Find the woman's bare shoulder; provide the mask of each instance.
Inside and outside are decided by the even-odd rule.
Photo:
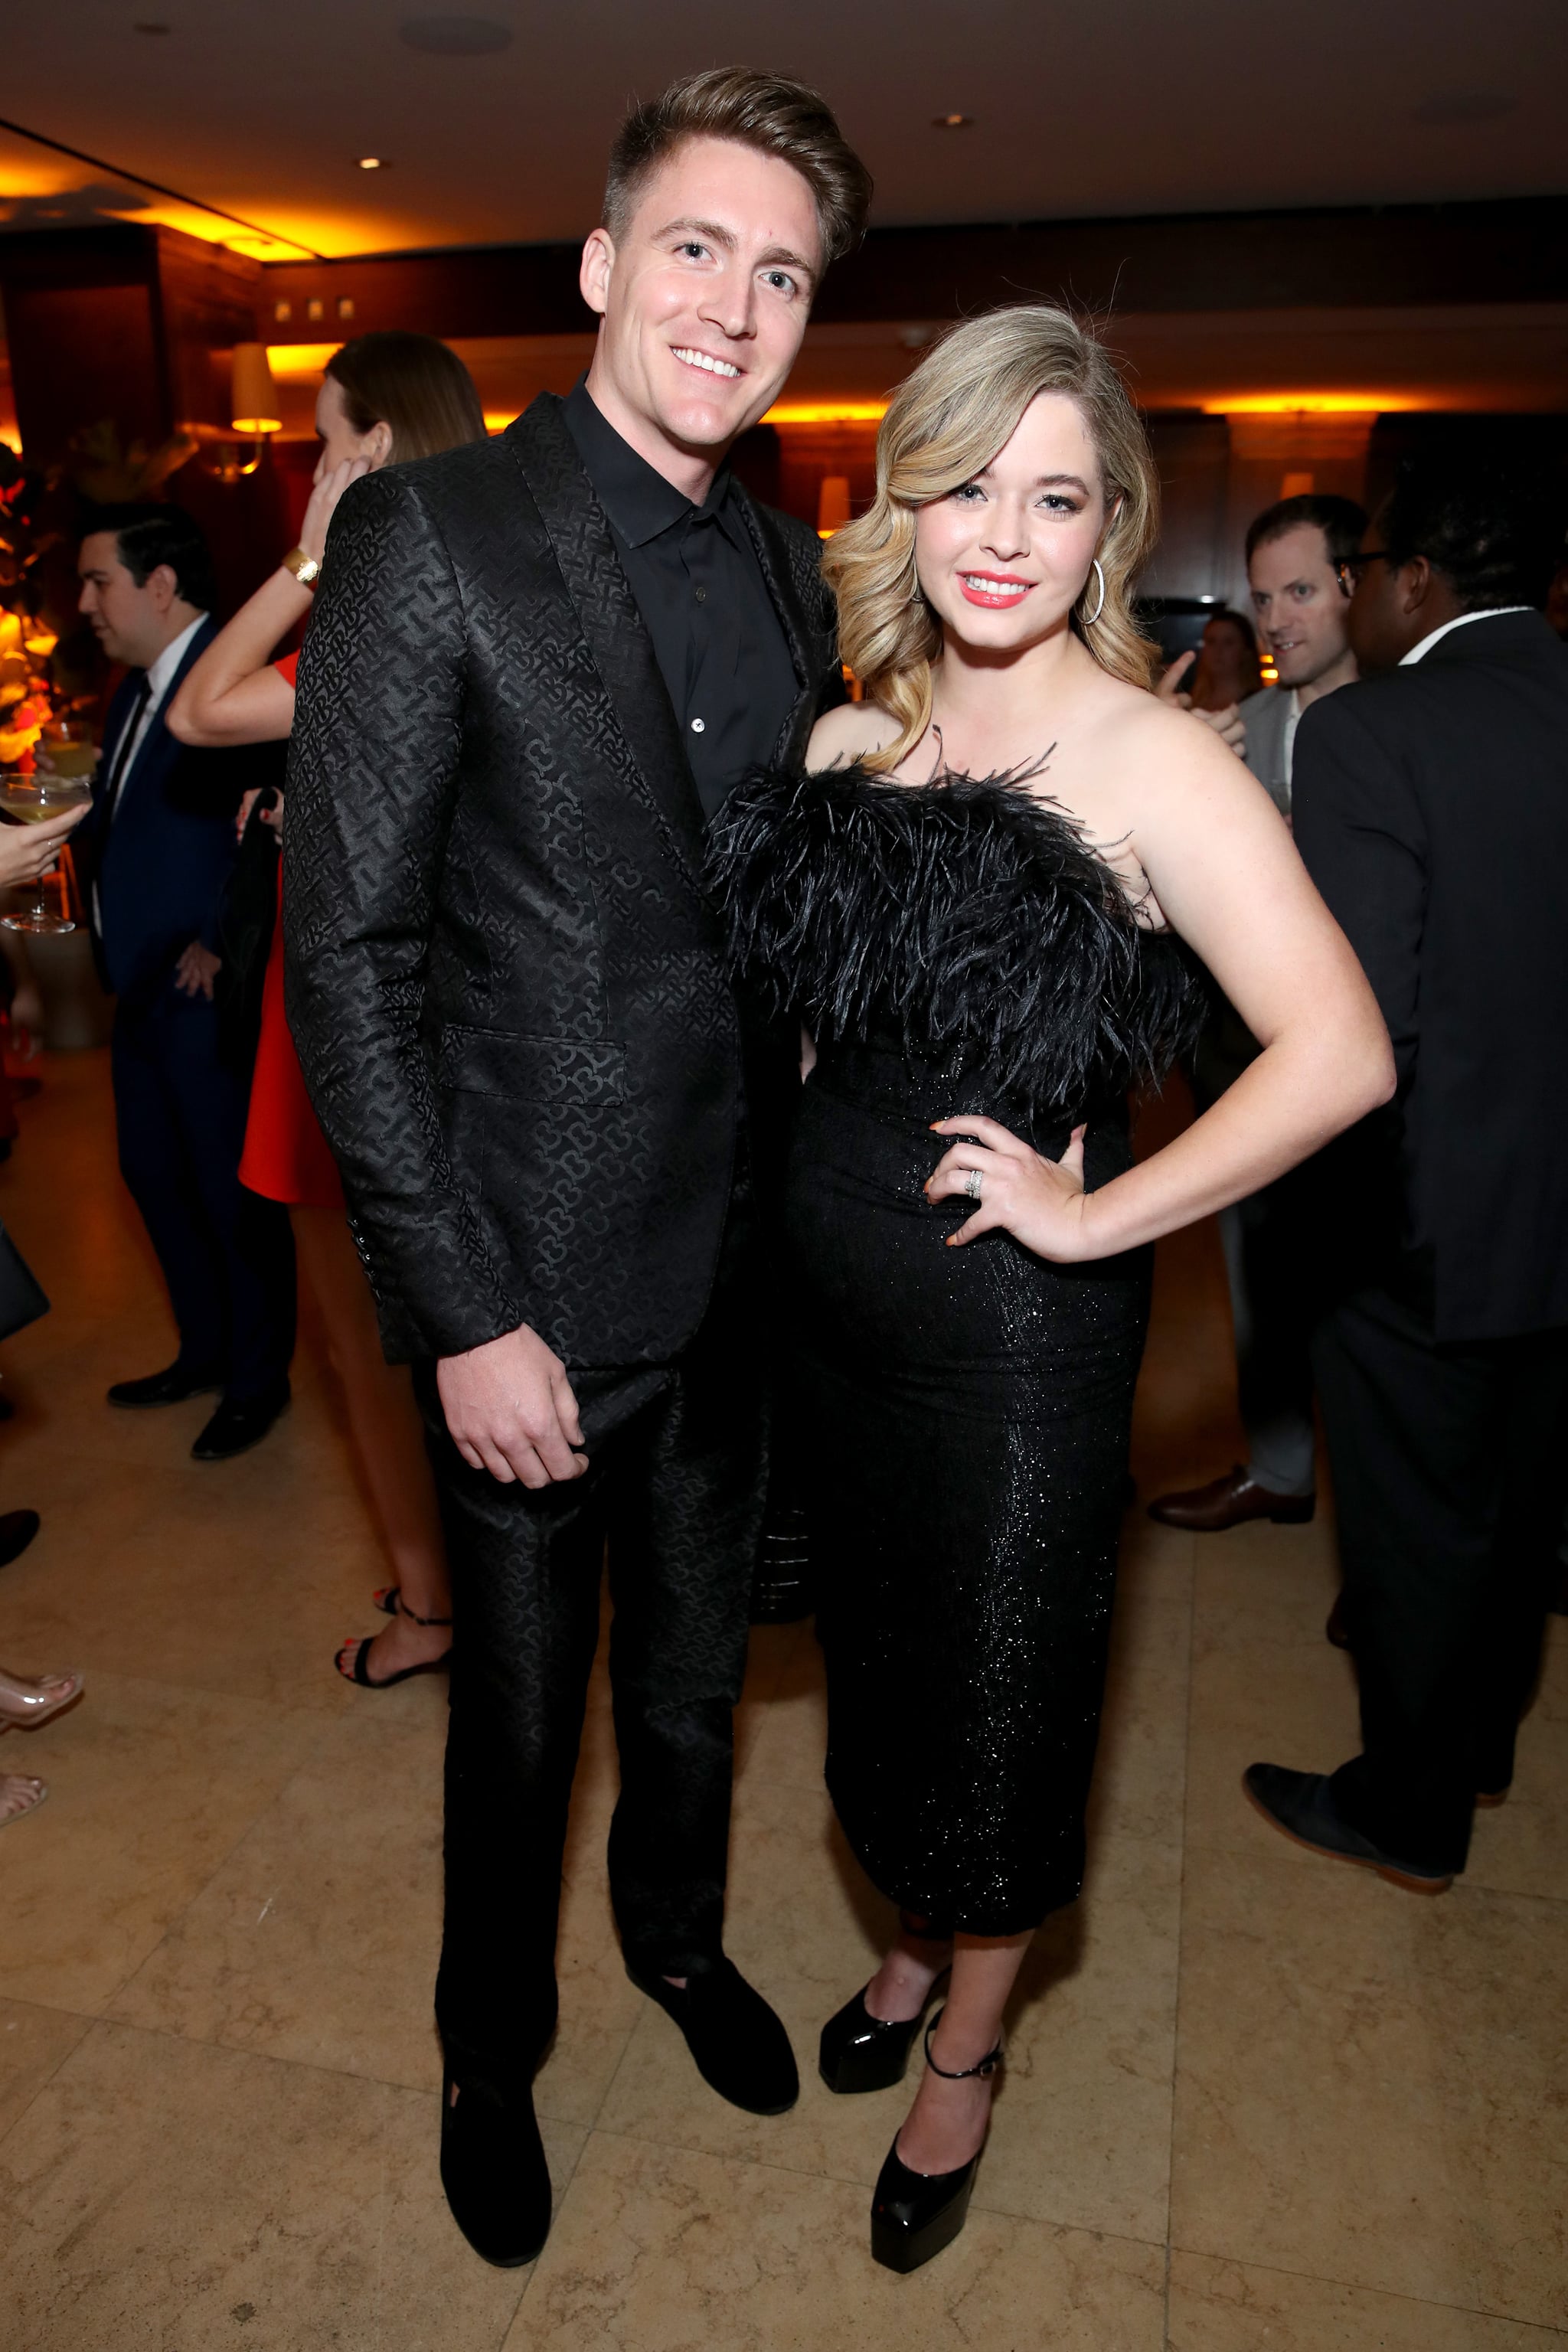
[[[807,749],[805,764],[810,772],[852,763],[894,741],[900,730],[898,720],[879,705],[864,701],[840,705],[824,714],[815,725]]]

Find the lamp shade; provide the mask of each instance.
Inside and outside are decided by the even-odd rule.
[[[237,344],[233,355],[231,377],[231,420],[234,432],[258,436],[282,430],[278,392],[271,374],[266,347],[258,341]]]

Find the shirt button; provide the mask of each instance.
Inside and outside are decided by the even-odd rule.
[[[694,718],[690,723],[692,732],[700,734],[705,731],[705,721],[700,718]]]
[[[705,602],[707,593],[705,587],[699,586],[694,591],[695,600],[700,603]]]

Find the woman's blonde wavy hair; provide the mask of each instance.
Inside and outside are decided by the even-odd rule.
[[[1081,597],[1069,624],[1110,675],[1144,688],[1152,686],[1155,649],[1140,634],[1131,609],[1131,585],[1152,551],[1158,530],[1158,480],[1142,422],[1102,343],[1065,310],[1043,304],[994,310],[950,330],[894,394],[878,436],[876,499],[867,513],[836,532],[824,550],[823,570],[838,600],[841,656],[869,698],[900,720],[900,737],[863,763],[880,772],[895,767],[929,727],[932,699],[932,667],[942,646],[941,625],[921,592],[916,567],[916,517],[919,508],[958,488],[989,464],[1009,439],[1030,402],[1041,392],[1063,393],[1078,404],[1097,454],[1109,518],[1096,552],[1104,572],[1104,603],[1090,623]],[[1090,614],[1099,587],[1091,572],[1086,589]]]

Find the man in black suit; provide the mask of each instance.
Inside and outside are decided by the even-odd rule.
[[[318,1110],[339,1160],[390,1354],[415,1360],[444,1502],[458,1622],[447,1763],[447,1916],[436,2006],[447,2055],[441,2170],[453,2213],[479,2252],[501,2264],[531,2259],[549,2228],[550,2188],[530,2087],[557,2014],[553,1959],[563,1845],[607,1540],[616,1612],[611,1666],[622,1788],[610,1838],[611,1887],[628,1972],[676,2020],[710,2084],[752,2112],[782,2112],[799,2087],[784,2027],[722,1955],[733,1706],[740,1691],[763,1460],[755,1168],[763,1178],[798,1041],[742,1025],[703,879],[706,821],[750,762],[801,755],[818,709],[842,689],[814,532],[753,504],[721,463],[788,377],[823,268],[859,233],[870,184],[819,97],[779,78],[727,69],[697,76],[632,114],[614,147],[603,226],[586,240],[581,285],[601,322],[594,365],[568,401],[544,394],[498,440],[369,477],[339,507],[300,673],[286,847],[289,1013]]]
[[[101,979],[118,999],[110,1054],[121,1167],[162,1265],[179,1332],[178,1357],[163,1371],[114,1383],[108,1400],[124,1409],[168,1405],[216,1390],[221,1400],[191,1449],[196,1460],[225,1460],[263,1438],[287,1402],[294,1330],[294,1265],[287,1213],[247,1192],[237,1180],[248,1097],[248,1072],[233,1068],[219,1050],[215,924],[236,848],[235,813],[247,784],[263,780],[256,753],[189,751],[170,734],[163,717],[183,678],[216,632],[211,559],[197,525],[173,505],[101,509],[79,547],[80,604],[109,658],[129,666],[110,708],[94,786],[94,811],[79,834],[83,885]]]
[[[1408,466],[1344,573],[1354,584],[1350,634],[1363,677],[1304,715],[1295,752],[1295,835],[1310,871],[1363,962],[1389,1026],[1401,1078],[1395,1101],[1320,1163],[1339,1297],[1319,1332],[1313,1360],[1334,1476],[1348,1630],[1360,1677],[1363,1751],[1331,1776],[1252,1766],[1247,1791],[1272,1823],[1319,1852],[1373,1867],[1401,1885],[1438,1893],[1465,1867],[1475,1803],[1501,1801],[1512,1777],[1516,1725],[1534,1681],[1552,1576],[1568,1415],[1568,940],[1562,893],[1568,866],[1568,652],[1542,617],[1553,541],[1539,484],[1521,492],[1461,455]]]

